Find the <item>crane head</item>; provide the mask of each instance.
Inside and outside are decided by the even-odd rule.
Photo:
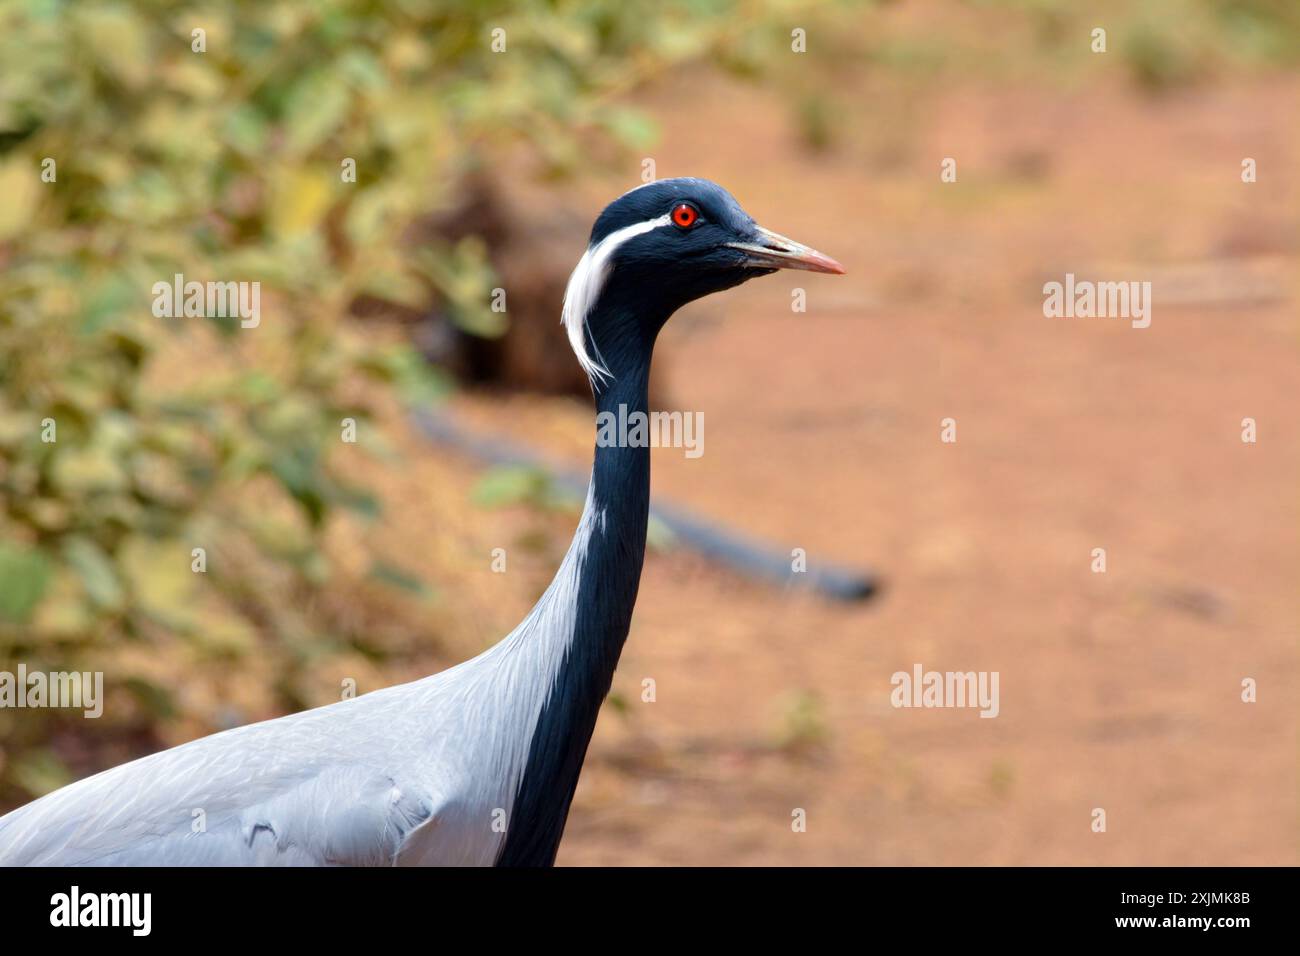
[[[782,268],[843,275],[845,269],[834,259],[757,224],[728,191],[711,181],[694,178],[658,180],[629,191],[606,207],[594,224],[587,249],[569,281],[565,294],[564,323],[576,355],[595,385],[610,374],[600,356],[606,351],[627,343],[613,339],[640,335],[647,350],[671,313],[688,302]]]

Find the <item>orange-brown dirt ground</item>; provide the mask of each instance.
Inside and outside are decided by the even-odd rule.
[[[624,705],[604,710],[571,813],[560,864],[1295,864],[1297,860],[1297,480],[1296,170],[1300,157],[1300,82],[1273,78],[1148,98],[1119,83],[1060,91],[966,87],[890,109],[891,89],[864,83],[836,150],[810,154],[763,90],[683,76],[643,98],[664,127],[657,174],[711,177],[728,187],[760,222],[840,258],[845,278],[780,273],[685,308],[665,329],[656,357],[666,407],[705,412],[705,455],[692,461],[673,448],[654,451],[653,493],[788,551],[879,571],[887,586],[874,601],[853,605],[749,581],[678,548],[649,556],[634,622],[613,687]],[[449,561],[466,568],[462,641],[439,664],[472,654],[511,629],[552,574],[574,516],[547,523],[526,509],[466,510],[480,465],[412,441],[392,540],[413,556],[427,548],[431,486]],[[579,400],[473,394],[456,400],[457,415],[585,471],[590,459],[591,409]],[[1134,330],[1125,319],[1047,319],[1042,313],[1042,282],[1066,274],[1155,281],[1151,327]],[[1001,715],[890,707],[890,675],[917,662],[930,669],[999,671]],[[539,519],[556,540],[503,575],[488,572],[490,550],[534,535]],[[580,202],[593,213],[632,178],[584,184]],[[957,158],[958,182],[940,183],[940,159]],[[1240,181],[1244,156],[1258,161],[1258,183]],[[940,420],[956,419],[957,443],[940,442]],[[793,287],[807,289],[807,313],[791,313]],[[1258,443],[1240,440],[1244,417],[1258,421]],[[1258,703],[1241,702],[1245,677],[1258,681]],[[1092,573],[1092,549],[1106,549],[1107,573]],[[793,809],[807,811],[807,832],[792,832]],[[1092,832],[1093,808],[1106,810],[1106,833]],[[656,681],[656,701],[641,702],[642,679]]]

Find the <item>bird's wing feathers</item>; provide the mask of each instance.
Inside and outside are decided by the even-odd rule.
[[[63,788],[0,818],[0,865],[268,865],[485,865],[496,861],[538,717],[553,680],[542,662],[558,660],[573,628],[571,616],[550,613],[572,589],[565,590],[577,558],[571,552],[553,586],[515,632],[479,656],[433,676],[302,713],[226,731],[116,767]]]
[[[392,865],[411,833],[433,821],[440,801],[423,774],[401,779],[390,768],[413,766],[405,755],[393,760],[394,741],[402,740],[400,708],[391,706],[393,695],[381,693],[280,719],[230,730],[114,768],[49,795],[0,819],[0,864],[105,865],[148,863],[171,865],[238,865],[282,863],[292,865]],[[358,739],[362,724],[378,731],[372,740]]]

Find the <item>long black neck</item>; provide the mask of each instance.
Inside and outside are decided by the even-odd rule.
[[[607,694],[629,629],[644,559],[650,492],[650,448],[597,444],[585,523],[590,529],[576,593],[576,620],[573,638],[538,722],[497,866],[544,866],[553,864],[576,785],[603,699]],[[642,342],[631,314],[623,313],[627,334],[613,339],[626,344],[602,349],[602,357],[615,378],[599,386],[596,403],[598,413],[609,412],[616,417],[648,412],[648,380],[652,342]],[[600,327],[608,330],[618,325],[605,316]]]

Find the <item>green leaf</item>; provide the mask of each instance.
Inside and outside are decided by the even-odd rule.
[[[642,111],[629,108],[611,109],[602,119],[604,126],[610,134],[627,147],[635,149],[645,149],[655,144],[659,138],[659,129],[654,120]]]
[[[64,558],[80,577],[88,595],[95,604],[107,610],[120,610],[124,603],[124,592],[110,557],[91,539],[75,535],[64,542],[62,551]]]
[[[78,496],[88,493],[118,491],[125,489],[128,483],[128,476],[118,459],[104,443],[100,442],[88,448],[63,451],[54,459],[53,477],[56,486],[67,495]]]
[[[119,559],[121,572],[132,592],[137,607],[170,628],[195,626],[196,593],[206,578],[192,570],[192,543],[173,539],[157,539],[134,534],[122,544]]]
[[[550,501],[550,481],[546,473],[538,469],[519,466],[501,466],[489,470],[477,483],[472,493],[473,502],[481,507],[495,508],[524,503],[542,506]]]
[[[0,204],[0,242],[21,234],[29,228],[38,203],[42,186],[40,179],[40,167],[24,154],[17,154],[0,165],[0,196],[5,197]]]
[[[368,575],[373,579],[420,597],[428,597],[431,593],[428,587],[415,574],[395,565],[382,560],[377,560],[372,565]]]
[[[169,720],[175,717],[177,712],[176,704],[172,692],[156,682],[139,677],[130,677],[125,682],[126,689],[130,691],[145,710],[158,719]]]
[[[335,131],[346,114],[349,103],[348,91],[339,77],[326,70],[318,70],[297,84],[286,106],[288,135],[287,146],[292,154],[306,154],[319,145]]]
[[[45,593],[51,577],[52,567],[48,559],[39,551],[21,548],[10,543],[0,542],[0,618],[17,623],[25,623]]]
[[[73,779],[71,773],[63,762],[50,749],[42,748],[24,753],[10,772],[15,783],[29,793],[38,796],[42,796],[70,783]]]
[[[409,405],[420,407],[439,402],[451,392],[451,385],[444,373],[427,363],[422,356],[407,346],[399,346],[375,353],[362,359],[361,368],[372,376],[393,384],[404,401]]]

